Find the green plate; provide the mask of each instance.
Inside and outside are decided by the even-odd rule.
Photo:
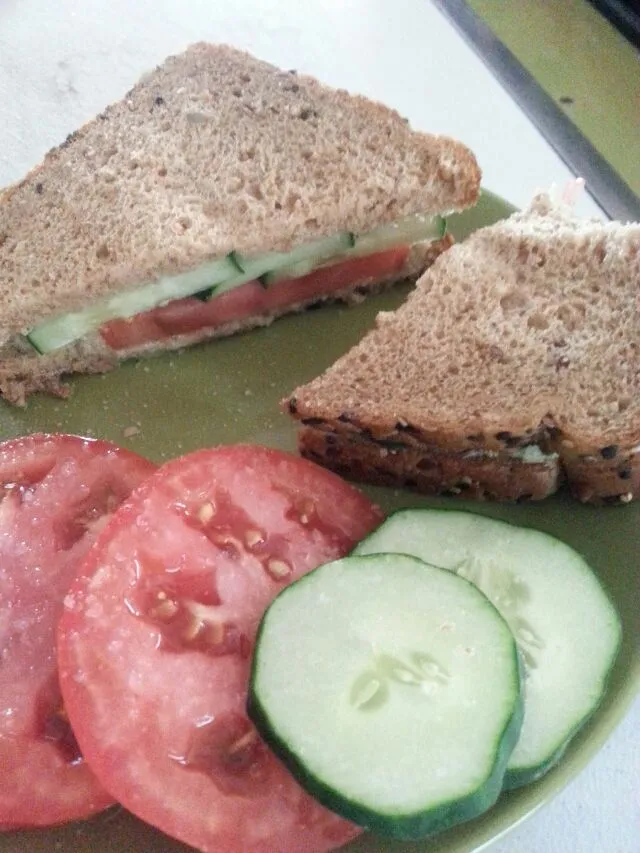
[[[278,410],[278,401],[299,384],[315,376],[361,337],[378,311],[398,306],[408,289],[400,289],[372,298],[359,307],[329,306],[317,312],[283,318],[271,327],[148,360],[128,363],[108,375],[74,379],[72,397],[64,402],[42,397],[32,399],[26,409],[19,410],[0,403],[0,435],[5,438],[35,431],[65,431],[106,438],[160,461],[203,446],[248,441],[293,450],[296,442],[292,421]],[[625,637],[603,706],[575,739],[560,765],[536,784],[503,796],[497,805],[484,816],[420,844],[394,843],[367,836],[344,849],[366,853],[419,850],[431,853],[467,853],[478,850],[530,814],[561,789],[586,764],[616,726],[640,686],[640,611],[637,602],[638,565],[640,561],[640,504],[599,510],[582,506],[562,495],[533,506],[467,505],[477,511],[549,531],[580,549],[598,572],[621,613]],[[117,808],[89,821],[52,830],[0,835],[0,853],[96,853],[167,853],[189,850]],[[509,205],[486,192],[475,209],[451,220],[452,231],[459,238],[510,213]],[[387,510],[406,505],[451,505],[445,500],[427,499],[408,493],[382,489],[366,489]]]

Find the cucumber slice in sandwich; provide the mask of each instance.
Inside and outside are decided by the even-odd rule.
[[[286,253],[272,252],[249,257],[232,252],[223,259],[206,263],[193,270],[174,276],[165,276],[128,292],[117,294],[80,311],[70,313],[47,320],[30,330],[26,338],[39,353],[44,354],[64,347],[88,335],[110,320],[131,317],[171,301],[194,295],[207,300],[255,279],[260,279],[265,285],[278,279],[292,277],[291,270],[297,275],[303,275],[320,266],[351,257],[351,252],[361,255],[383,250],[393,245],[405,245],[409,242],[441,239],[445,222],[439,217],[413,216],[399,222],[376,229],[356,239],[352,233],[347,231],[298,246]]]
[[[448,570],[475,583],[496,606],[510,626],[521,651],[525,667],[525,715],[520,739],[509,761],[504,787],[515,788],[541,778],[560,758],[571,739],[599,705],[621,641],[621,622],[603,587],[583,558],[571,547],[549,535],[463,511],[416,509],[395,512],[353,551],[360,555],[391,551],[412,555]]]
[[[439,240],[446,236],[447,220],[440,216],[428,216],[417,214],[380,227],[355,238],[352,245],[339,257],[334,258],[338,261],[375,254],[395,247]],[[323,264],[317,259],[310,259],[278,267],[262,276],[263,285],[269,286],[283,279],[297,278],[307,275]]]
[[[239,270],[235,254],[231,253],[223,259],[202,265],[194,270],[174,276],[165,276],[134,290],[118,294],[101,301],[86,309],[52,318],[35,327],[25,336],[40,353],[45,353],[58,349],[76,341],[95,330],[104,323],[116,318],[126,318],[151,309],[169,301],[192,295],[211,287],[216,287],[225,282],[233,281],[239,284],[251,278]]]
[[[302,267],[309,271],[334,259],[340,257],[355,245],[355,235],[350,232],[344,232],[334,237],[299,246],[288,253],[271,253],[253,258],[240,256],[239,263],[244,270],[251,274],[251,278],[259,278],[263,280],[275,270]]]
[[[386,836],[407,840],[422,837],[479,815],[493,804],[500,793],[505,767],[520,730],[522,711],[519,659],[514,639],[505,621],[482,593],[462,578],[405,555],[383,554],[363,557],[349,557],[321,566],[282,591],[266,612],[259,629],[251,674],[248,713],[261,734],[310,794],[343,817]]]

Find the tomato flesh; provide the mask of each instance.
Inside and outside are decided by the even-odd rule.
[[[63,608],[63,600],[80,563],[108,517],[136,485],[156,468],[147,460],[109,444],[70,436],[33,435],[0,444],[0,773],[0,828],[47,826],[87,816],[108,807],[113,801],[84,763],[64,709],[58,684],[54,634]]]
[[[360,831],[325,809],[309,797],[258,737],[245,712],[251,651],[264,609],[283,586],[323,562],[344,554],[380,521],[380,514],[363,495],[328,471],[295,456],[261,447],[235,446],[197,452],[165,465],[125,502],[85,561],[83,571],[68,595],[58,641],[62,692],[79,744],[99,779],[117,800],[148,823],[201,850],[231,853],[318,853],[342,845]]]
[[[123,351],[154,342],[207,329],[213,329],[251,317],[266,315],[286,307],[333,294],[358,283],[379,279],[400,271],[404,266],[410,250],[408,245],[365,256],[351,259],[318,269],[305,276],[293,279],[284,279],[265,288],[257,281],[248,282],[205,302],[194,297],[179,299],[129,318],[109,321],[100,328],[100,335],[108,346],[117,351]]]

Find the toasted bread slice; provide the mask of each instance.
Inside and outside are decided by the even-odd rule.
[[[292,247],[345,231],[359,234],[413,213],[444,214],[473,205],[479,194],[480,171],[470,150],[452,139],[413,132],[399,113],[366,99],[326,87],[309,77],[282,71],[230,47],[198,44],[167,61],[140,81],[126,96],[68,138],[22,181],[0,195],[0,392],[17,402],[36,387],[61,391],[59,379],[64,370],[104,369],[118,360],[100,341],[85,341],[47,357],[16,357],[14,339],[48,318],[83,309],[94,302],[167,276],[174,276],[234,251],[247,255],[269,251],[289,251]],[[426,262],[449,244],[447,240],[428,248],[423,257]],[[273,319],[248,317],[242,328]],[[414,264],[395,278],[423,271]],[[153,348],[176,345],[171,338]],[[206,337],[230,332],[217,329]]]
[[[640,225],[577,220],[566,207],[540,194],[527,210],[479,231],[440,257],[419,281],[415,290],[397,312],[379,314],[375,328],[355,347],[318,378],[293,392],[285,405],[303,425],[299,444],[303,453],[356,478],[372,482],[412,486],[426,492],[518,500],[546,497],[565,479],[580,501],[627,504],[640,490]]]

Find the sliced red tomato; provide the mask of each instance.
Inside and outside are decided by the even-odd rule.
[[[85,561],[84,570],[67,597],[58,640],[62,692],[79,744],[99,779],[118,801],[145,821],[200,850],[230,853],[312,853],[336,848],[358,834],[359,830],[331,813],[311,799],[261,741],[245,713],[251,653],[258,624],[267,605],[284,586],[320,564],[344,554],[380,521],[380,514],[366,498],[336,476],[305,460],[264,447],[234,446],[196,452],[165,465],[123,505]]]
[[[101,327],[100,334],[107,345],[117,351],[128,350],[149,343],[206,329],[214,329],[230,323],[329,295],[361,282],[379,279],[400,271],[406,262],[410,247],[403,246],[366,256],[351,259],[319,269],[303,277],[282,280],[265,288],[254,280],[204,302],[194,297],[175,300],[161,307],[124,319],[112,320]]]
[[[130,318],[113,320],[101,326],[100,333],[105,343],[113,349],[122,351],[148,343],[199,331],[205,328],[216,328],[244,318],[265,313],[265,289],[258,281],[251,281],[224,293],[208,301],[191,297],[175,300],[150,311],[141,313]]]
[[[45,826],[83,817],[108,807],[113,801],[85,765],[67,720],[58,684],[54,632],[63,609],[63,600],[80,563],[108,517],[137,484],[156,468],[143,458],[104,442],[63,435],[33,435],[0,445],[0,828]]]
[[[355,258],[326,267],[320,268],[303,277],[281,280],[266,290],[266,310],[270,311],[335,293],[362,282],[380,279],[400,271],[404,266],[410,250],[410,246],[398,247],[371,255]]]

